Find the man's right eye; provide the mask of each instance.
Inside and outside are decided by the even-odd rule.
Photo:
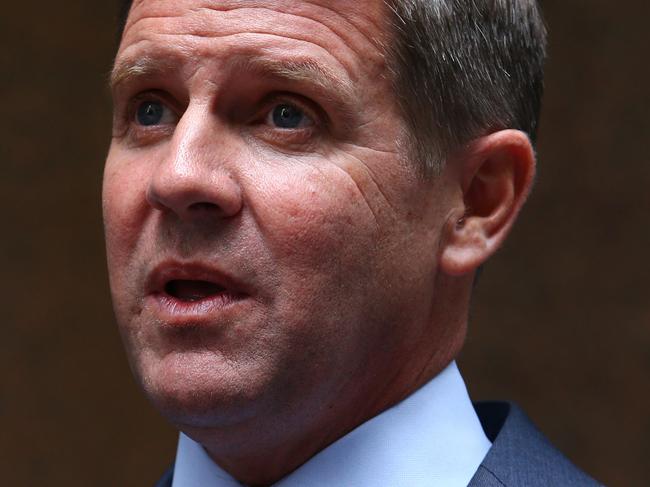
[[[138,104],[135,117],[136,123],[142,126],[151,126],[165,124],[172,124],[176,122],[176,117],[172,110],[160,101],[152,100],[145,100]]]

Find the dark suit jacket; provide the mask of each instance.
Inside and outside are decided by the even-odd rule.
[[[475,403],[475,408],[485,432],[492,443],[490,450],[472,479],[468,487],[593,487],[601,485],[582,472],[548,442],[532,423],[521,409],[512,403],[498,402]],[[172,466],[154,487],[171,487],[173,472]]]
[[[512,403],[498,402],[481,402],[474,405],[486,435],[492,442],[492,446],[471,481],[468,487],[554,487],[558,486],[589,487],[602,485],[592,479],[577,468],[565,457],[541,434],[522,410]]]

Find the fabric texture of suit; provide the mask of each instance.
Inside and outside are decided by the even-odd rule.
[[[475,403],[475,408],[487,437],[493,444],[470,483],[468,487],[549,487],[554,486],[589,487],[602,485],[591,478],[577,468],[544,437],[520,408],[512,403],[498,402]]]
[[[468,487],[558,487],[562,486],[581,487],[594,487],[602,485],[591,478],[577,468],[544,437],[520,408],[513,403],[501,402],[475,402],[475,408],[487,437],[492,441],[492,446],[471,481]],[[172,487],[173,466],[163,476],[153,487]]]

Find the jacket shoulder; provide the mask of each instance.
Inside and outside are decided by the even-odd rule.
[[[550,443],[539,431],[523,411],[513,403],[501,402],[482,402],[473,404],[486,434],[493,444],[470,483],[468,487],[516,487],[520,486],[533,487],[561,486],[594,487],[602,485],[591,478],[575,466]]]

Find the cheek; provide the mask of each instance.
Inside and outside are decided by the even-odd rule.
[[[378,227],[373,215],[354,182],[337,168],[331,172],[306,170],[301,174],[273,179],[265,178],[258,202],[250,202],[256,214],[256,222],[272,261],[277,285],[274,291],[273,321],[291,329],[294,342],[291,348],[296,348],[296,341],[300,342],[299,348],[317,355],[316,349],[332,349],[326,345],[332,340],[350,341],[343,336],[355,332],[347,326],[364,321],[360,315],[368,312],[367,302],[377,284],[377,263],[380,253],[377,249]]]
[[[392,310],[399,309],[399,302],[403,297],[391,290],[398,274],[395,270],[399,260],[393,253],[400,228],[392,223],[395,217],[386,209],[377,221],[377,199],[368,200],[356,182],[346,172],[335,169],[309,172],[289,177],[268,176],[257,195],[259,199],[250,203],[256,214],[256,224],[274,263],[277,286],[273,291],[273,303],[267,316],[270,327],[264,331],[275,348],[286,350],[286,356],[280,353],[277,359],[285,367],[309,372],[319,383],[330,384],[367,363],[372,350],[381,347],[395,320]]]
[[[108,273],[114,309],[119,323],[123,325],[128,321],[126,317],[132,312],[137,303],[138,289],[137,290],[138,275],[135,263],[139,240],[143,238],[147,212],[147,206],[145,197],[148,178],[146,161],[135,163],[118,150],[110,149],[104,172],[102,195],[102,203],[105,232]]]
[[[330,264],[334,261],[347,261],[370,258],[372,252],[365,246],[376,239],[377,227],[372,214],[349,177],[329,177],[321,173],[309,173],[281,178],[273,187],[265,186],[262,207],[264,214],[259,216],[258,224],[276,261],[282,262],[288,267],[313,273],[324,272],[329,274],[335,271]]]
[[[117,265],[111,265],[115,261],[121,261],[128,257],[142,233],[144,220],[146,213],[146,189],[149,176],[146,164],[139,164],[121,155],[119,150],[111,149],[108,156],[104,172],[102,195],[102,203],[109,268],[111,273]]]

